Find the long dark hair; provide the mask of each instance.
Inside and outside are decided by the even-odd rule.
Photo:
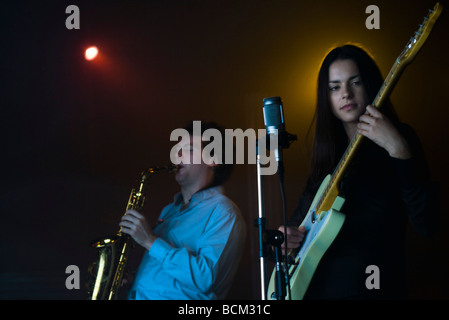
[[[313,143],[313,150],[311,166],[312,170],[310,182],[315,186],[321,183],[322,179],[336,167],[348,144],[348,138],[341,121],[335,117],[331,110],[329,98],[329,69],[331,64],[337,60],[352,60],[358,67],[361,80],[364,85],[369,101],[373,101],[383,83],[383,78],[379,69],[372,57],[364,50],[357,46],[348,44],[333,49],[327,54],[322,63],[318,76],[317,105],[312,125],[315,124],[315,131]],[[388,118],[394,122],[399,121],[389,100],[388,101],[382,106],[382,111]]]

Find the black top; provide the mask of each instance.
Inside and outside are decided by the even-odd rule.
[[[431,186],[427,167],[419,141],[410,126],[401,125],[399,129],[408,142],[413,156],[410,160],[393,159],[385,150],[365,137],[340,185],[340,196],[346,199],[341,211],[347,216],[339,234],[325,254],[317,268],[307,291],[305,299],[362,298],[404,298],[406,293],[405,272],[405,237],[407,217],[419,233],[426,235],[432,232],[437,211],[437,203],[436,194]],[[306,215],[315,194],[319,186],[311,186],[310,179],[305,191],[300,198],[299,205],[291,219],[289,224],[299,225]],[[372,273],[366,270],[372,264],[379,268],[380,289],[367,289],[365,282]]]

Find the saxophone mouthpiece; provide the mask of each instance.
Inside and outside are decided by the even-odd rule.
[[[147,173],[152,174],[164,173],[165,172],[172,173],[176,172],[179,166],[178,165],[170,164],[171,165],[164,166],[160,166],[152,167],[147,170]]]

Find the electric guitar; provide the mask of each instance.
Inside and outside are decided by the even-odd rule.
[[[306,236],[299,248],[291,251],[288,256],[294,256],[294,261],[288,268],[288,274],[285,278],[290,280],[290,295],[287,289],[287,299],[298,300],[304,297],[313,275],[322,257],[337,236],[345,220],[345,215],[340,212],[345,200],[339,196],[339,185],[364,136],[356,133],[353,137],[335,170],[333,174],[326,177],[321,184],[306,216],[300,226],[305,226]],[[438,2],[425,19],[418,30],[408,43],[405,48],[396,60],[373,102],[372,105],[379,108],[390,94],[405,67],[412,62],[416,55],[423,45],[440,15],[443,8]],[[268,299],[276,299],[276,270],[274,270],[269,283],[267,294]]]

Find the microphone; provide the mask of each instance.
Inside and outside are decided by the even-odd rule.
[[[276,134],[277,129],[278,147],[273,151],[279,168],[278,174],[283,172],[283,161],[282,148],[288,148],[293,141],[297,140],[297,136],[289,133],[285,130],[285,126],[283,110],[281,97],[272,97],[268,98],[263,98],[263,110],[264,120],[267,132],[267,135]],[[269,145],[269,139],[267,139],[268,148],[270,148]]]

